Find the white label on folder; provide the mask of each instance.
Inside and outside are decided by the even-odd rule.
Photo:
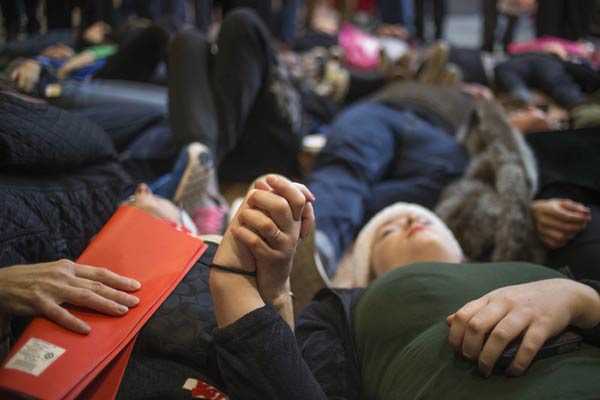
[[[35,338],[30,338],[25,344],[8,362],[5,366],[6,368],[19,370],[33,375],[38,376],[63,354],[66,350],[48,342]]]

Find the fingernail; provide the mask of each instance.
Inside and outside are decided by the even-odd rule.
[[[130,282],[130,287],[134,289],[139,289],[141,287],[141,283],[139,281],[131,279]]]
[[[136,305],[139,304],[140,300],[139,298],[135,296],[131,296],[132,298],[132,305]]]
[[[81,322],[82,333],[84,334],[88,334],[91,330],[91,327],[86,322],[82,321]]]
[[[520,376],[522,373],[522,372],[519,368],[511,366],[508,368],[507,368],[505,372],[507,376],[516,377]]]
[[[469,353],[463,351],[463,356],[468,359],[471,360],[473,360],[474,359],[472,355]]]
[[[267,177],[267,181],[273,183],[277,183],[279,181],[279,177],[275,175],[270,175]]]
[[[118,312],[122,314],[126,313],[128,311],[128,307],[127,307],[123,305],[118,305],[117,308]]]

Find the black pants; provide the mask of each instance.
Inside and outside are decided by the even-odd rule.
[[[302,113],[298,94],[287,79],[287,72],[278,59],[271,42],[267,28],[258,16],[251,11],[242,8],[230,12],[223,21],[217,42],[218,50],[214,55],[211,51],[211,45],[203,34],[196,32],[181,32],[175,38],[169,50],[169,107],[175,141],[180,147],[195,140],[203,143],[211,149],[217,161],[221,180],[246,180],[268,172],[276,172],[293,176],[298,176],[297,155],[301,142]]]
[[[166,61],[166,56],[168,44],[168,33],[162,28],[157,25],[153,25],[145,28],[134,29],[126,34],[127,35],[119,45],[117,53],[107,59],[105,64],[94,76],[95,78],[106,79],[115,79],[142,82],[152,82],[156,68],[159,63]]]
[[[544,0],[538,2],[538,8],[536,16],[536,31],[538,37],[550,35],[565,38],[571,40],[577,40],[583,38],[588,34],[591,17],[594,4],[594,0]]]
[[[445,0],[433,0],[433,13],[435,28],[434,37],[436,40],[441,38],[443,33],[443,26],[446,9]],[[421,40],[425,41],[425,0],[415,0],[414,3],[415,17],[414,15],[416,35]]]
[[[567,63],[552,55],[536,53],[526,53],[515,56],[495,67],[495,78],[498,91],[509,93],[530,102],[530,95],[527,87],[533,87],[542,91],[563,107],[572,107],[586,98],[585,94],[580,86],[575,80],[567,68]]]

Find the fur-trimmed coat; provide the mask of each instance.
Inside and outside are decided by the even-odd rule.
[[[513,260],[530,261],[540,263],[544,261],[545,251],[537,236],[530,209],[530,203],[537,189],[538,174],[535,160],[533,154],[518,131],[509,124],[503,111],[492,101],[484,101],[478,103],[467,128],[459,134],[459,140],[463,142],[471,159],[469,165],[462,178],[452,184],[445,190],[435,211],[446,223],[455,234],[461,245],[466,256],[473,260],[509,261]]]

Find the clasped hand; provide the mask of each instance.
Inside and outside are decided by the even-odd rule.
[[[244,201],[225,234],[214,260],[215,263],[256,272],[256,285],[265,303],[273,303],[277,297],[287,293],[287,282],[291,271],[292,261],[298,240],[307,236],[315,217],[310,203],[315,198],[304,185],[292,182],[281,176],[270,175],[255,183],[255,189],[249,191]]]

